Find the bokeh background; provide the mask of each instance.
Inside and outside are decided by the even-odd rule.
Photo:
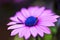
[[[9,18],[10,17],[14,15],[15,13],[16,12],[20,10],[22,8],[28,8],[30,6],[41,6],[39,7],[44,6],[47,8],[45,9],[50,9],[56,13],[58,15],[60,15],[60,1],[58,0],[25,0],[16,2],[13,0],[0,0],[0,40],[13,40],[13,36],[12,38],[10,35],[11,30],[7,30],[8,26],[6,24],[10,21]],[[58,29],[56,36],[57,40],[60,40],[60,27],[58,26],[57,25]]]

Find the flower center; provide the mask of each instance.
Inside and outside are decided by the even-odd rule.
[[[38,21],[36,17],[31,16],[27,18],[25,22],[25,25],[31,27],[31,26],[35,26],[36,25]]]

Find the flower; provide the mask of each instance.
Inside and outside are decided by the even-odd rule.
[[[20,3],[18,2],[23,2],[25,0],[12,0],[15,2]]]
[[[11,0],[15,3],[24,3],[28,1],[32,1],[30,0]]]
[[[17,34],[18,34],[18,35],[20,38],[25,37],[25,39],[27,39],[32,35],[34,37],[36,37],[38,33],[42,38],[44,35],[44,33],[49,34],[52,32],[50,31],[49,27],[54,26],[55,26],[54,23],[55,22],[58,20],[56,18],[60,17],[59,16],[54,14],[51,10],[47,9],[46,11],[45,8],[46,7],[40,7],[42,8],[36,7],[29,7],[28,9],[22,8],[21,11],[16,12],[16,14],[14,16],[10,17],[10,20],[13,20],[6,25],[10,26],[8,28],[8,30],[13,29],[12,33],[11,31],[11,36],[13,36]]]
[[[56,25],[59,27],[60,27],[60,17],[59,17]]]

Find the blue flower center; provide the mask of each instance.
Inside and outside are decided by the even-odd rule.
[[[38,21],[36,17],[31,16],[27,18],[25,22],[25,25],[31,27],[36,25]]]

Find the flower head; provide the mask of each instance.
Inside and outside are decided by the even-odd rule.
[[[8,30],[13,29],[12,33],[11,31],[11,36],[13,36],[17,34],[18,34],[21,39],[21,37],[25,37],[25,39],[27,39],[32,35],[34,37],[36,37],[38,33],[42,38],[44,35],[44,33],[49,34],[51,33],[49,27],[54,26],[55,26],[54,23],[55,22],[58,20],[56,18],[60,17],[59,16],[54,14],[54,12],[53,14],[51,10],[45,10],[45,7],[40,7],[42,8],[36,7],[29,7],[28,9],[22,8],[21,11],[16,12],[16,14],[12,17],[10,17],[10,20],[12,20],[12,22],[10,22],[6,25],[9,25]]]

